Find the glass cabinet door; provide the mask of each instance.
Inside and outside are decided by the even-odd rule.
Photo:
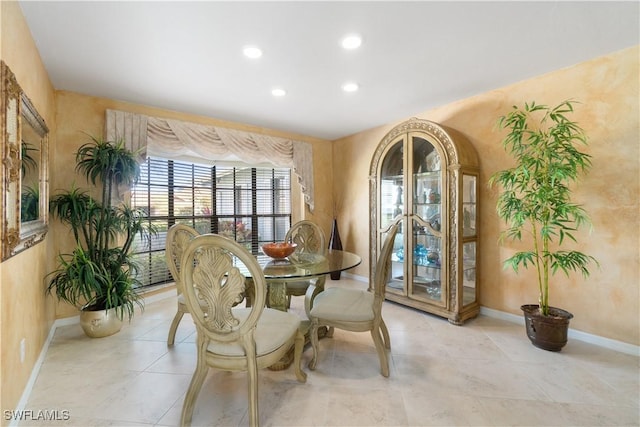
[[[440,156],[434,145],[425,139],[417,136],[411,136],[412,154],[412,207],[410,245],[412,249],[411,258],[411,285],[409,292],[414,297],[441,305],[445,305],[445,296],[443,290],[442,264],[446,265],[445,254],[443,250],[442,217],[442,176]]]
[[[379,207],[380,229],[384,230],[389,227],[395,217],[404,213],[405,193],[404,166],[404,139],[402,138],[393,144],[384,158],[381,168],[379,191]],[[387,286],[388,292],[406,295],[404,284],[404,261],[405,257],[404,248],[404,224],[401,224],[395,239],[392,257],[391,279]],[[378,240],[381,248],[386,237],[386,233],[380,233]]]
[[[463,174],[462,185],[462,201],[463,257],[462,269],[463,299],[463,306],[476,302],[477,298],[476,277],[476,268],[477,260],[476,253],[477,231],[476,217],[477,209],[476,193],[477,191],[477,178],[475,175]]]

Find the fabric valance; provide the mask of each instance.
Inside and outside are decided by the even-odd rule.
[[[233,129],[198,124],[184,121],[160,118],[115,110],[107,110],[105,131],[107,140],[125,139],[126,147],[138,153],[142,162],[147,156],[212,164],[265,165],[292,168],[301,186],[305,201],[312,212],[314,207],[313,155],[311,143]]]

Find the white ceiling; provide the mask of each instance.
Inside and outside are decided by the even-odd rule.
[[[456,2],[305,2],[179,2],[102,2],[20,1],[21,7],[55,88],[307,135],[331,140],[403,118],[442,105],[639,44],[639,2],[615,2]],[[354,31],[362,35],[364,44],[356,51],[346,51],[338,44],[343,35]],[[242,55],[243,45],[257,44],[265,51],[261,59],[251,61]],[[361,87],[357,93],[343,93],[340,86],[347,80],[357,81]],[[289,93],[283,98],[274,98],[270,93],[273,86],[282,86]]]

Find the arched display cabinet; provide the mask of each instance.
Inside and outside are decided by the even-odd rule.
[[[385,237],[385,231],[398,215],[403,219],[396,238],[392,258],[392,272],[385,297],[389,300],[447,318],[451,323],[460,325],[479,313],[478,254],[478,208],[477,191],[479,167],[477,155],[470,143],[455,131],[430,121],[413,118],[393,128],[378,145],[372,160],[370,170],[370,201],[371,207],[370,260],[376,260]],[[372,279],[375,269],[375,262],[370,262],[370,275]]]

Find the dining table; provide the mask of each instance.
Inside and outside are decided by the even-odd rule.
[[[294,254],[282,259],[274,259],[261,252],[255,256],[264,274],[268,286],[266,306],[287,312],[287,298],[286,287],[288,282],[317,278],[336,272],[344,271],[358,266],[362,260],[360,256],[354,253],[342,250],[330,249],[323,254],[314,254],[308,253]],[[244,264],[236,263],[234,259],[234,264],[245,277],[248,282],[252,279],[250,273]],[[246,285],[246,306],[251,306],[253,299],[252,292],[252,286]],[[324,290],[319,288],[318,293]]]
[[[307,253],[295,254],[283,259],[274,259],[262,254],[257,255],[258,261],[263,270],[267,284],[267,306],[284,311],[288,309],[287,282],[316,278],[336,272],[341,272],[358,266],[362,261],[361,257],[354,253],[342,250],[330,249],[325,254],[315,254]],[[323,292],[324,281],[319,281],[316,293]]]

